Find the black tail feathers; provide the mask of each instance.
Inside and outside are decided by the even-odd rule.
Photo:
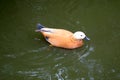
[[[39,23],[37,25],[37,29],[41,29],[45,27]]]

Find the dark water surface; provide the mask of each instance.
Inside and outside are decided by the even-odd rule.
[[[120,80],[120,0],[1,0],[0,3],[0,80]],[[43,39],[42,35],[34,32],[37,23],[40,23],[48,27],[61,28],[70,30],[74,32],[80,30],[85,32],[92,40],[88,42],[81,48],[72,50],[68,50],[54,47],[50,47],[48,43]],[[37,37],[40,40],[36,40]]]

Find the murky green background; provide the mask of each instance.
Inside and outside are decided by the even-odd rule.
[[[0,80],[120,80],[120,0],[1,0],[0,3]],[[63,49],[49,46],[49,43],[46,42],[42,36],[42,35],[34,32],[37,23],[40,23],[48,27],[59,28],[63,28],[69,30],[73,32],[80,30],[86,33],[88,37],[92,40],[88,42],[81,48],[71,50]],[[37,37],[41,40],[36,40]]]

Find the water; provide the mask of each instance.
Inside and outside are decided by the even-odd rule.
[[[79,0],[34,0],[14,1],[16,0],[7,1],[1,0],[0,3],[0,80],[114,80],[120,80],[120,48],[119,42],[120,38],[120,1],[118,0],[114,1],[110,0],[93,0],[91,1],[87,0],[85,1]],[[40,23],[48,27],[61,28],[67,29],[74,32],[78,30],[84,31],[87,35],[92,40],[88,42],[81,48],[71,50],[63,49],[49,46],[49,44],[44,40],[42,35],[34,32],[37,23]]]

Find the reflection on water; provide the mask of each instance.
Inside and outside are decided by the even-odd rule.
[[[64,50],[62,52],[53,54],[51,53],[50,52],[49,48],[52,49],[48,46],[33,50],[29,50],[25,52],[20,55],[19,55],[20,56],[18,57],[23,56],[27,54],[33,53],[35,54],[39,54],[39,56],[31,56],[32,60],[36,60],[38,59],[43,62],[34,62],[32,65],[32,66],[39,65],[37,68],[31,68],[28,70],[20,70],[16,71],[16,73],[22,76],[22,75],[27,76],[32,79],[35,78],[49,80],[55,79],[60,80],[74,79],[77,80],[87,80],[85,79],[93,80],[102,78],[104,76],[103,72],[104,72],[103,66],[97,61],[93,59],[87,59],[88,56],[93,52],[94,52],[94,47],[90,45],[86,45],[81,51],[79,50],[75,50],[71,51],[70,49],[70,51],[62,49]],[[49,52],[50,53],[43,56],[40,56],[40,52],[42,51],[46,51],[47,49]],[[53,62],[51,63],[50,61],[50,63],[46,60],[51,60],[51,58]],[[113,68],[112,73],[116,72],[115,71]],[[71,75],[75,75],[74,76],[72,79]],[[71,56],[71,59],[68,58]],[[85,76],[87,75],[87,77],[83,77]],[[18,56],[18,55],[17,54],[16,58]],[[56,51],[56,49],[53,50]],[[97,75],[96,76],[96,77],[93,76]],[[71,53],[68,52],[73,52]],[[5,56],[8,57],[10,56]],[[12,56],[11,58],[13,58]],[[44,60],[43,58],[44,56]],[[54,55],[56,56],[53,56]]]
[[[65,50],[63,48],[63,51],[59,53],[51,54],[49,48],[52,49],[48,46],[33,50],[31,50],[24,52],[24,54],[18,56],[24,56],[24,55],[29,53],[40,54],[41,51],[45,51],[48,50],[49,52],[50,53],[46,55],[41,57],[40,55],[38,58],[36,57],[38,56],[33,57],[31,58],[35,60],[38,59],[39,57],[40,61],[41,61],[44,56],[44,60],[41,62],[35,63],[35,61],[33,65],[39,65],[39,67],[35,68],[31,70],[32,69],[25,71],[27,70],[19,70],[18,69],[17,74],[28,76],[30,76],[32,78],[37,78],[50,80],[55,79],[60,80],[73,79],[79,80],[79,79],[83,80],[87,79],[92,80],[94,80],[94,72],[97,73],[99,78],[101,77],[98,75],[102,74],[103,70],[102,66],[95,60],[87,59],[86,59],[90,54],[91,53],[94,51],[94,47],[90,45],[86,45],[82,50]],[[51,57],[53,62],[49,64],[54,64],[51,66],[48,64],[50,63],[45,61],[50,60],[51,60]],[[85,68],[86,72],[80,68],[82,64],[83,67],[81,68]],[[76,76],[73,78],[70,76],[72,75]],[[86,74],[88,76],[88,78],[84,77]],[[72,57],[70,60],[69,57],[72,56]],[[81,76],[79,76],[83,74],[85,74],[85,75]],[[56,49],[53,50],[56,51]],[[73,53],[70,53],[71,52]],[[53,56],[54,55],[56,56]],[[41,67],[42,66],[44,67]]]
[[[11,0],[5,1],[7,0],[0,0],[0,19],[1,17],[0,24],[0,55],[0,80],[120,80],[120,55],[119,57],[120,49],[120,45],[118,44],[120,39],[120,18],[119,1],[105,0],[96,0],[92,1],[86,0],[87,1],[79,0],[29,0],[19,1]],[[74,32],[80,30],[86,33],[88,37],[92,40],[84,43],[86,44],[82,47],[77,49],[71,50],[64,49],[48,46],[49,44],[43,39],[42,35],[34,32],[37,23],[41,23],[49,27],[62,28],[70,30]]]

